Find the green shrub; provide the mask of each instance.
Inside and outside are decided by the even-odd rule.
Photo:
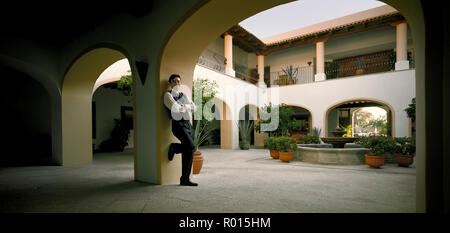
[[[413,142],[411,137],[397,137],[393,139],[396,144],[394,149],[394,153],[407,154],[411,155],[415,154],[415,150],[416,148],[414,143]]]
[[[278,151],[288,152],[292,152],[297,150],[297,144],[295,139],[288,137],[279,137],[275,139],[276,143],[276,147]]]
[[[319,144],[320,142],[319,136],[315,135],[296,135],[294,138],[298,144]]]
[[[396,148],[396,143],[392,137],[382,136],[371,136],[367,137],[363,137],[357,138],[356,144],[357,143],[366,148],[371,150],[371,154],[372,153],[376,155],[382,155],[386,153],[391,153],[395,152]]]

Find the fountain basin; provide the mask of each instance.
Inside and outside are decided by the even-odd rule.
[[[352,143],[357,139],[353,137],[322,137],[324,138],[319,138],[325,143],[332,144],[333,148],[345,148],[345,146],[343,146],[347,143]]]
[[[361,165],[365,164],[365,156],[370,150],[363,147],[357,144],[350,143],[346,144],[344,148],[332,148],[332,146],[328,144],[298,144],[298,150],[296,151],[294,159],[297,160],[309,163],[321,164],[332,165]]]

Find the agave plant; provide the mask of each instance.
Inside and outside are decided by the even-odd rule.
[[[300,67],[295,67],[294,69],[293,65],[290,65],[285,68],[282,68],[282,71],[287,75],[290,80],[294,80],[294,79],[297,75],[299,68]]]
[[[238,124],[239,132],[242,140],[240,144],[241,149],[249,149],[250,136],[253,129],[253,121],[247,120],[240,120]]]
[[[321,128],[317,127],[313,127],[312,131],[312,135],[319,136],[321,135],[321,130],[322,132]]]
[[[211,134],[214,130],[214,128],[209,128],[207,127],[208,123],[203,124],[203,126],[200,125],[202,125],[200,120],[196,120],[194,135],[194,141],[195,151],[198,151],[198,147],[207,140],[208,140],[211,138]]]

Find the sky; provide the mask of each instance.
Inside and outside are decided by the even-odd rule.
[[[373,8],[385,5],[384,3],[374,0],[300,0],[275,7],[259,13],[242,21],[239,24],[252,34],[261,39],[267,37],[297,29],[344,16]]]
[[[387,113],[385,110],[379,107],[365,107],[361,109],[364,111],[366,111],[372,113],[375,119],[383,116],[386,117]]]

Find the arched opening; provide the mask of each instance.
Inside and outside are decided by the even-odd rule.
[[[51,103],[50,96],[46,89],[37,81],[28,75],[6,66],[0,65],[0,72],[4,78],[2,80],[4,89],[1,93],[2,107],[1,122],[3,122],[4,146],[2,154],[0,158],[0,166],[19,166],[42,165],[53,165],[55,162],[52,157],[52,144]]]
[[[248,105],[243,106],[239,111],[239,119],[238,123],[239,137],[239,145],[240,149],[249,149],[250,147],[254,147],[256,143],[255,140],[255,125],[256,121],[258,118],[258,108],[254,105],[246,104]]]
[[[394,110],[389,104],[374,100],[357,99],[355,100],[350,100],[339,103],[327,109],[325,120],[326,137],[331,137],[333,136],[332,132],[339,128],[348,131],[346,135],[350,137],[357,136],[380,135],[380,134],[392,136],[396,135],[395,132],[395,126],[398,125],[407,124],[407,120],[395,122]]]
[[[165,83],[170,74],[174,72],[179,73],[188,78],[192,76],[195,65],[201,53],[207,46],[212,41],[229,28],[246,18],[261,11],[290,1],[282,1],[260,2],[256,4],[238,1],[216,1],[212,2],[207,2],[191,13],[183,23],[178,25],[176,29],[167,42],[161,54],[161,59],[159,73],[160,80],[159,84]],[[402,2],[385,0],[384,2],[391,5],[400,11],[408,21],[415,47],[415,65],[417,101],[418,105],[424,104],[424,63],[424,53],[425,49],[424,44],[424,21],[420,1],[408,2]],[[418,201],[418,210],[423,210],[424,197],[423,193],[424,187],[424,164],[422,163],[418,169],[418,176],[422,176],[418,180]],[[419,156],[418,163],[424,162],[425,150],[425,137],[422,142],[418,144],[417,157]],[[164,132],[163,128],[166,128],[168,121],[164,120],[164,116],[160,115],[158,132]],[[417,116],[417,124],[425,126],[424,115]],[[233,9],[233,15],[222,9],[228,9],[235,4],[240,6]],[[157,152],[164,155],[167,151],[162,149],[168,146],[162,145]],[[418,126],[417,129],[418,135],[425,130]],[[204,20],[204,19],[214,18],[216,20]],[[170,141],[161,143],[167,145]],[[163,172],[161,175],[166,176]]]
[[[93,155],[92,126],[92,97],[95,84],[101,73],[112,64],[126,57],[122,52],[108,48],[98,48],[87,52],[79,57],[72,65],[65,75],[62,90],[62,140],[63,152],[62,165],[69,165],[91,163]]]
[[[300,106],[290,105],[292,108],[293,113],[290,117],[290,119],[292,123],[291,135],[299,134],[302,135],[307,135],[311,133],[313,129],[312,125],[313,127],[312,120],[313,122],[311,111],[306,108]]]
[[[388,123],[388,119],[391,121],[391,119],[388,115],[388,111],[380,107],[363,107],[361,108],[353,109],[351,135],[352,137],[356,136],[379,135],[392,135],[391,128],[391,122]]]
[[[92,132],[94,152],[113,152],[132,151],[134,148],[133,135],[134,137],[133,110],[133,101],[132,76],[129,63],[127,59],[122,59],[109,66],[100,76],[96,82],[95,87],[92,97]]]

